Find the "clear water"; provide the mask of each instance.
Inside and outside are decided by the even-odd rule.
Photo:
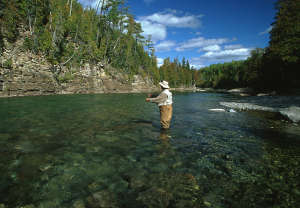
[[[153,104],[145,103],[145,94],[80,95],[6,98],[0,99],[0,207],[54,208],[59,207],[89,208],[102,207],[138,208],[143,207],[163,208],[182,207],[299,207],[300,203],[300,133],[299,126],[283,120],[274,115],[251,112],[211,112],[209,108],[222,108],[218,103],[222,101],[241,101],[239,97],[224,94],[196,93],[179,93],[174,96],[174,113],[171,130],[167,132],[160,132],[158,108]],[[249,102],[260,103],[260,98],[245,98]],[[284,105],[289,105],[285,100]]]

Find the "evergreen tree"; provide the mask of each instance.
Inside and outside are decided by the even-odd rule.
[[[268,85],[274,88],[281,88],[300,87],[300,73],[299,69],[300,59],[300,0],[278,0],[276,8],[277,12],[270,35],[270,44],[267,50],[266,54],[264,58],[265,66],[263,69],[263,74],[265,82]]]

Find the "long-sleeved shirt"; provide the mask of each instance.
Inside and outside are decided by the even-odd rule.
[[[153,98],[150,98],[150,102],[157,103],[157,104],[166,102],[167,98],[168,98],[167,94],[163,93],[160,93],[157,97]]]

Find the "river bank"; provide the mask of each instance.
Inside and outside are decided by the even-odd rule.
[[[62,94],[91,94],[114,93],[147,93],[160,91],[160,89],[151,78],[140,74],[134,75],[130,75],[112,67],[108,64],[104,63],[90,64],[92,63],[82,63],[78,66],[52,65],[44,55],[32,53],[23,49],[23,45],[24,39],[20,39],[13,45],[7,43],[6,47],[0,57],[0,97],[38,96]],[[171,89],[173,90],[178,91],[195,91],[195,88],[191,88],[180,87]]]

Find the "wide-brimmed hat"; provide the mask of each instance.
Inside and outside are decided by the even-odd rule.
[[[159,82],[159,85],[164,88],[167,89],[169,89],[170,88],[168,84],[168,82],[163,80],[164,81]]]

